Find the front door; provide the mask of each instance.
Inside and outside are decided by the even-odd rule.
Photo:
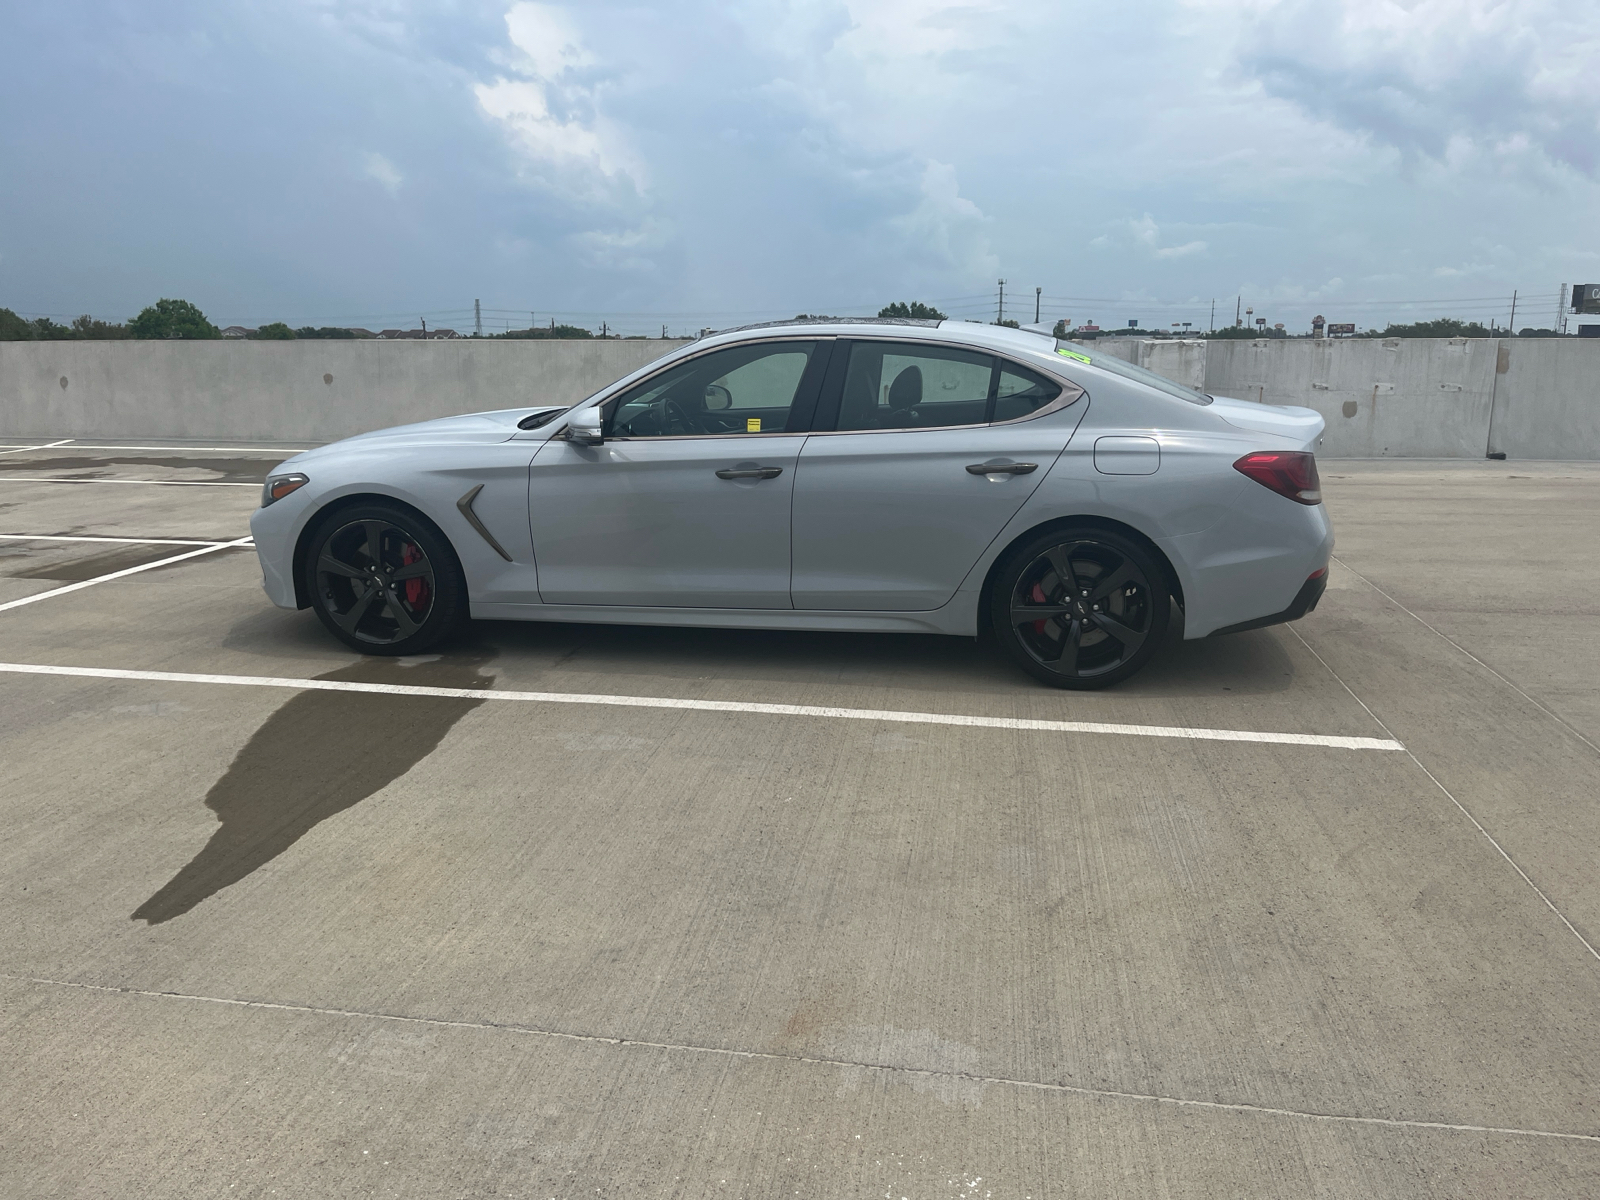
[[[853,340],[840,396],[823,401],[825,409],[838,406],[835,420],[819,412],[818,428],[801,452],[794,493],[792,600],[798,610],[931,611],[947,602],[988,545],[1039,485],[1071,435],[1071,427],[1020,419],[1063,397],[1061,384],[984,353],[922,344]]]
[[[590,447],[554,437],[541,448],[530,467],[530,518],[541,599],[550,604],[715,608],[789,608],[791,502],[798,458],[830,343],[813,339],[747,344],[688,358],[605,403],[605,443]]]

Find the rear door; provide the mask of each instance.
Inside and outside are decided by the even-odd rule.
[[[860,339],[838,344],[815,428],[800,454],[793,497],[793,605],[802,610],[928,611],[946,603],[991,541],[1034,491],[1071,435],[1071,427],[1021,419],[1082,395],[1075,389],[987,353],[923,343]]]

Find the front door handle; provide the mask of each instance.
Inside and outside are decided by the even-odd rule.
[[[1004,474],[1023,475],[1033,472],[1037,469],[1037,464],[1029,462],[1020,462],[1016,463],[991,463],[969,464],[964,468],[968,473],[974,475]]]
[[[760,467],[743,467],[718,469],[715,473],[718,478],[724,480],[747,479],[768,479],[775,478],[782,473],[783,468],[774,466],[764,466]]]

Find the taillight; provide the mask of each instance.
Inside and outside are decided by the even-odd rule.
[[[1235,469],[1282,496],[1304,505],[1318,505],[1322,500],[1319,478],[1314,455],[1309,452],[1255,452],[1242,457],[1233,464]]]

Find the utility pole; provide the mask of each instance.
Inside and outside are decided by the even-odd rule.
[[[1213,298],[1211,302],[1210,329],[1213,333],[1215,329],[1215,298]]]
[[[1508,330],[1510,336],[1516,336],[1515,323],[1515,314],[1517,303],[1517,291],[1514,289],[1511,308],[1510,319]]]
[[[1000,324],[1004,319],[1004,291],[1005,281],[1003,278],[998,281],[999,287],[999,296],[996,325]]]
[[[423,338],[426,339],[427,333],[426,318],[420,318],[422,327]]]
[[[666,340],[668,336],[667,324],[663,324],[661,328],[661,339]]]
[[[1566,311],[1568,307],[1568,284],[1562,284],[1559,291],[1556,322],[1553,322],[1553,327],[1558,334],[1565,335],[1566,331]]]
[[[608,335],[608,328],[606,322],[603,320],[601,337],[603,341]]]
[[[481,337],[482,335],[481,301],[476,298],[474,302],[475,326],[475,336]]]
[[[1040,311],[1042,291],[1042,287],[1036,286],[1036,307],[1034,324],[1040,323]]]
[[[1235,328],[1242,325],[1240,310],[1242,303],[1242,295],[1236,298],[1236,315]]]

